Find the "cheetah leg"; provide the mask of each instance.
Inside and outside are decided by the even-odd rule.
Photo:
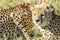
[[[14,36],[14,40],[17,40],[17,36]]]
[[[50,39],[51,36],[54,36],[50,31],[42,29],[40,26],[40,25],[37,24],[34,20],[33,18],[34,23],[40,31],[42,34],[43,38],[47,39],[46,40]]]
[[[55,37],[53,34],[53,33],[50,32],[50,31],[42,29],[38,24],[36,24],[38,29],[39,29],[42,34],[43,38],[47,40],[48,40],[52,37],[56,38]]]
[[[30,36],[29,35],[29,31],[28,31],[24,29],[22,31],[26,39],[27,40],[32,40]]]
[[[3,40],[7,40],[7,38],[4,33],[3,38]]]

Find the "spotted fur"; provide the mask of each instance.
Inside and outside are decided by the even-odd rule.
[[[35,6],[35,8],[33,9],[33,12],[32,15],[33,15],[33,20],[36,26],[37,25],[37,27],[40,29],[41,32],[42,32],[43,38],[45,36],[45,38],[49,38],[45,40],[52,40],[51,38],[53,38],[54,35],[54,39],[53,40],[60,40],[60,16],[56,15],[54,11],[55,11],[54,7],[50,4],[46,2],[43,2],[38,6],[37,7]],[[39,7],[39,6],[41,6]],[[49,31],[47,32],[47,31]],[[48,36],[47,35],[48,35]],[[47,37],[46,37],[47,36]]]
[[[8,40],[8,38],[18,36],[16,35],[17,29],[17,27],[22,30],[23,33],[27,39],[28,40],[29,40],[29,36],[30,36],[29,32],[30,30],[34,25],[32,21],[32,17],[30,16],[32,16],[32,12],[30,10],[30,6],[29,8],[30,4],[26,3],[23,3],[19,5],[9,9],[6,9],[0,10],[0,37],[3,38],[4,38],[4,35]]]

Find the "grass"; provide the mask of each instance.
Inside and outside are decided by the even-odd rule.
[[[0,9],[5,9],[13,7],[21,3],[22,2],[26,2],[26,0],[0,0]],[[50,3],[51,1],[51,3],[54,7],[56,10],[55,10],[57,14],[60,14],[60,0],[50,0],[52,1],[49,0]],[[31,0],[31,2],[29,3],[34,4],[38,4],[39,1],[37,0]]]

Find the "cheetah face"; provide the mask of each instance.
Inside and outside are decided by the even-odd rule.
[[[36,23],[40,25],[44,24],[42,25],[44,26],[50,23],[50,21],[52,21],[53,16],[54,12],[54,8],[49,4],[45,3],[40,4],[42,5],[38,5],[41,7],[38,7],[34,8],[32,15],[33,17],[32,16],[34,23]]]

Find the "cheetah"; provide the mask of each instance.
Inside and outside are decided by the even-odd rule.
[[[32,18],[32,9],[31,11],[32,6],[28,3],[21,3],[23,4],[19,6],[15,8],[13,8],[15,9],[11,11],[15,11],[10,13],[10,17],[12,18],[14,22],[22,31],[26,39],[27,40],[37,40],[35,39],[40,40],[39,38],[33,39],[35,38],[31,38],[30,31],[30,30],[34,25]],[[17,9],[16,10],[16,8],[17,8]]]
[[[15,8],[15,11],[14,10],[11,10],[15,12],[12,12],[10,13],[10,16],[13,20],[16,25],[18,25],[18,27],[22,29],[22,31],[27,40],[33,40],[30,38],[30,34],[29,33],[30,32],[30,28],[32,28],[34,26],[34,22],[33,21],[35,20],[33,19],[34,16],[33,15],[34,15],[33,11],[31,10],[32,7],[29,4],[26,4],[26,3],[22,3],[22,5],[21,6],[18,6],[19,8],[18,8],[17,9]],[[47,31],[47,34],[48,36],[46,36],[46,38],[45,38],[45,36],[43,36],[45,39],[48,37],[48,39],[50,38],[50,35],[54,35],[52,33],[48,33],[48,31]],[[43,35],[45,35],[46,32],[44,31],[44,33],[41,31],[43,33]],[[40,12],[43,12],[42,10],[45,10],[43,9],[41,10]],[[35,7],[33,7],[35,11]],[[53,11],[53,8],[52,8],[52,11]],[[37,7],[39,9],[39,7]],[[19,10],[21,10],[20,12]],[[49,4],[50,5],[50,4]],[[36,13],[36,12],[35,12]],[[48,36],[49,36],[49,37]],[[34,40],[35,40],[35,39]],[[40,40],[40,39],[39,40]]]
[[[17,33],[17,27],[21,29],[26,39],[29,40],[30,39],[29,36],[30,36],[29,32],[30,30],[34,25],[32,21],[32,16],[31,18],[32,15],[30,10],[30,6],[29,8],[30,4],[26,3],[21,3],[23,4],[19,4],[19,5],[12,8],[0,10],[0,37],[5,38],[6,36],[6,39],[13,37],[17,37],[16,31]],[[16,40],[17,40],[17,39],[16,38]]]
[[[30,30],[34,26],[34,24],[32,20],[32,11],[30,10],[31,8],[30,4],[29,3],[23,3],[18,5],[19,5],[12,8],[9,8],[9,9],[0,10],[0,16],[2,16],[2,17],[0,17],[1,20],[0,22],[1,24],[5,24],[5,25],[1,25],[5,27],[5,29],[3,27],[0,27],[3,28],[4,30],[3,30],[4,32],[2,34],[4,33],[4,35],[5,37],[9,37],[7,39],[10,38],[9,34],[8,36],[5,35],[11,33],[10,35],[12,35],[11,37],[13,36],[13,37],[18,37],[16,36],[17,35],[16,32],[17,32],[17,29],[16,29],[18,27],[19,29],[21,29],[22,32],[23,32],[24,36],[25,36],[26,40],[32,40],[32,38],[30,37]],[[5,33],[5,29],[6,29],[6,31],[7,33]],[[13,35],[13,31],[14,31],[14,35]],[[11,31],[11,32],[8,32],[8,31]],[[2,30],[1,28],[0,30]],[[7,16],[5,17],[5,16]],[[7,22],[7,21],[9,21]],[[15,24],[13,25],[13,24]],[[16,25],[14,26],[14,25]],[[16,27],[16,26],[18,26]],[[18,40],[16,39],[16,40]],[[11,26],[12,25],[12,26]],[[11,27],[10,26],[11,26]],[[12,27],[12,28],[11,27]],[[7,29],[6,29],[7,28]],[[2,32],[2,31],[1,31]],[[35,40],[35,39],[34,40]]]
[[[29,33],[31,28],[35,25],[34,24],[32,20],[32,13],[30,9],[31,9],[30,4],[28,3],[22,3],[22,4],[14,8],[13,9],[12,11],[14,12],[10,12],[10,16],[13,20],[16,25],[21,29],[24,35],[27,40],[32,40]]]
[[[3,16],[0,18],[1,19],[0,22],[2,24],[5,24],[0,27],[3,28],[5,30],[1,31],[3,35],[4,34],[4,36],[3,37],[6,36],[6,37],[9,37],[7,38],[8,39],[10,36],[9,36],[9,33],[11,33],[10,35],[12,35],[11,37],[13,36],[14,37],[15,36],[16,37],[16,28],[17,28],[16,26],[18,26],[18,28],[20,28],[22,31],[24,35],[27,40],[33,40],[31,39],[30,34],[29,34],[30,30],[34,26],[33,20],[32,20],[33,17],[32,17],[32,11],[30,10],[31,9],[31,7],[29,3],[22,3],[22,4],[15,7],[14,8],[6,9],[6,10],[0,10],[0,16]],[[6,31],[8,36],[6,36],[5,29],[6,29]],[[13,27],[13,23],[15,26]],[[14,31],[14,35],[13,35],[13,31]],[[11,29],[10,26],[13,28]],[[4,27],[2,27],[2,26],[4,26]],[[10,32],[7,31],[10,31]],[[11,22],[13,22],[11,23]],[[9,24],[11,24],[9,25]],[[5,29],[4,28],[5,27]],[[13,30],[13,29],[15,29]],[[42,11],[41,11],[42,12]],[[11,26],[12,25],[12,26]],[[7,29],[6,28],[7,28]],[[1,30],[2,30],[2,29]]]
[[[35,5],[35,8],[32,8],[32,16],[34,24],[39,28],[44,38],[46,38],[46,40],[52,40],[51,38],[53,38],[53,40],[58,40],[60,40],[60,28],[59,30],[60,26],[60,16],[55,14],[54,10],[55,12],[55,8],[49,3],[45,1],[43,2],[39,5],[36,7]]]

